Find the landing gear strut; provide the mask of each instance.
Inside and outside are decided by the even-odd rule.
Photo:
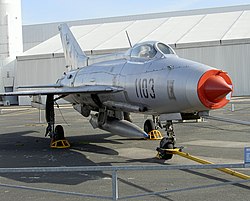
[[[166,127],[167,137],[164,137],[160,142],[160,146],[161,147],[157,148],[159,158],[163,159],[168,160],[172,158],[173,154],[170,154],[164,151],[161,150],[164,149],[172,149],[176,148],[174,147],[176,140],[175,134],[174,133],[173,124],[172,120],[168,120],[167,122],[166,120]]]
[[[46,104],[46,120],[48,124],[48,127],[47,125],[45,136],[49,135],[51,139],[51,143],[50,147],[53,148],[66,148],[70,147],[70,146],[69,142],[65,139],[64,134],[64,130],[62,126],[61,125],[57,125],[55,128],[55,121],[54,102],[54,95],[47,95]]]
[[[54,129],[55,120],[54,105],[54,96],[52,95],[47,95],[46,104],[45,113],[46,111],[46,120],[48,124],[47,128],[46,129],[45,138],[48,134],[51,138],[53,137]]]
[[[165,127],[165,130],[167,134],[167,136],[162,138],[162,136],[158,137],[160,138],[157,137],[157,139],[161,139],[160,144],[160,145],[157,149],[159,158],[167,160],[171,159],[173,156],[173,154],[167,152],[162,150],[168,149],[172,149],[175,148],[176,137],[175,136],[174,131],[173,124],[172,120],[167,120],[165,125],[162,126],[161,122],[158,116],[153,116],[153,120],[149,119],[146,120],[144,124],[144,131],[150,135],[151,133],[159,128],[161,128]],[[154,139],[156,139],[155,137]],[[151,136],[150,137],[151,139]]]

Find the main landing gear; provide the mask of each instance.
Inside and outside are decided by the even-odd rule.
[[[175,148],[175,146],[176,138],[174,133],[173,124],[172,120],[167,120],[165,124],[166,125],[162,125],[158,117],[153,116],[153,120],[149,119],[146,120],[144,124],[144,131],[149,134],[160,128],[166,127],[165,128],[165,129],[167,136],[161,139],[159,148],[157,148],[159,158],[163,159],[168,160],[172,158],[173,154],[161,151],[159,150],[164,149],[171,149]]]
[[[54,96],[52,95],[47,95],[46,104],[46,120],[48,124],[47,129],[46,127],[46,132],[45,136],[49,135],[51,139],[50,147],[53,148],[69,148],[70,146],[69,142],[65,139],[64,134],[64,130],[62,126],[60,125],[55,126],[55,121],[54,102]]]

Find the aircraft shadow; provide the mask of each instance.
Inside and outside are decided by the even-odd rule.
[[[70,141],[72,148],[71,146],[71,150],[75,150],[93,153],[109,155],[118,155],[118,154],[115,150],[105,147],[97,145],[95,145],[99,143],[103,144],[107,143],[112,144],[122,144],[122,143],[117,141],[106,139],[112,136],[111,134],[94,134],[92,135],[84,135],[80,136],[68,137],[66,138]]]
[[[68,149],[52,149],[49,147],[50,139],[42,137],[31,136],[40,132],[31,130],[18,132],[0,134],[0,168],[35,167],[49,167],[72,166],[91,166],[104,165],[104,164],[95,163],[89,159],[83,154],[80,151],[109,155],[117,155],[118,153],[112,149],[107,148],[96,144],[98,142],[107,143],[118,143],[107,139],[111,135],[107,134],[98,134],[97,137],[85,136],[69,137],[68,139],[72,144],[72,148]],[[59,173],[8,173],[0,174],[1,177],[5,177],[14,180],[27,183],[46,183],[59,184],[76,185],[91,180],[97,180],[106,177],[110,177],[110,174],[105,174],[101,171],[96,172],[81,172]],[[111,165],[108,161],[105,165]],[[90,144],[94,142],[95,144]]]

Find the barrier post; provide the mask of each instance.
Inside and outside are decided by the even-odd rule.
[[[113,200],[118,200],[119,197],[118,192],[118,181],[117,174],[117,170],[113,170],[112,173],[112,196]]]

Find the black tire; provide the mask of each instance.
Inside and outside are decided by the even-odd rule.
[[[165,149],[173,149],[174,147],[174,140],[170,138],[166,137],[164,137],[160,142],[160,148]],[[171,159],[173,156],[173,154],[167,154],[166,152],[162,152],[164,153],[161,153],[161,158],[167,160]]]
[[[55,127],[54,140],[61,140],[65,139],[64,136],[64,130],[62,126],[60,125],[58,125]]]
[[[124,120],[128,121],[132,123],[132,118],[131,120],[130,113],[128,112],[124,112]]]
[[[144,130],[147,134],[153,130],[155,129],[155,125],[151,119],[147,119],[144,124]]]

